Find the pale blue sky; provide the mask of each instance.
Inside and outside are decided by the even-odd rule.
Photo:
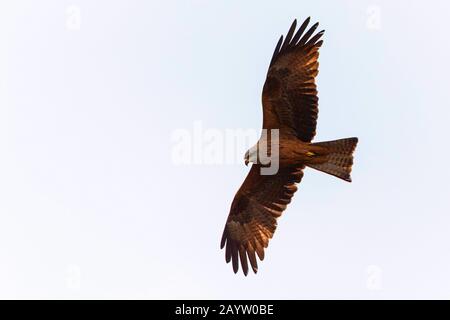
[[[450,298],[450,241],[448,145],[450,49],[447,39],[449,4],[445,1],[211,1],[31,1],[1,1],[0,7],[0,298],[418,298]],[[248,170],[243,164],[174,166],[171,157],[171,134],[178,129],[191,130],[195,121],[201,121],[205,128],[261,128],[261,89],[273,49],[280,34],[286,33],[294,17],[302,20],[309,15],[326,31],[320,58],[320,72],[317,80],[320,100],[317,141],[357,136],[361,139],[356,154],[352,185],[308,169],[291,205],[279,221],[279,227],[256,276],[235,275],[219,249],[219,241],[232,199]],[[68,9],[72,4],[80,13],[79,31],[68,25]],[[379,24],[373,26],[373,8],[379,11]],[[373,264],[378,272],[368,271]],[[369,285],[375,276],[376,287]]]

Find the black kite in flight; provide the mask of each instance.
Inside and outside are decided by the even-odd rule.
[[[273,235],[277,225],[277,219],[286,208],[297,189],[296,184],[301,181],[305,165],[335,176],[349,182],[353,161],[353,152],[358,141],[357,137],[317,143],[310,143],[315,135],[318,112],[318,100],[315,79],[318,73],[318,65],[319,49],[323,41],[319,40],[325,31],[314,33],[318,26],[318,22],[305,32],[311,18],[307,18],[296,33],[296,21],[295,19],[283,42],[283,36],[279,39],[270,63],[262,94],[263,116],[263,129],[271,130],[278,129],[278,157],[279,167],[275,175],[261,175],[261,169],[268,166],[256,155],[255,147],[246,152],[245,159],[246,164],[252,162],[251,170],[233,200],[221,241],[221,248],[226,247],[225,251],[226,263],[232,261],[234,273],[239,270],[239,259],[245,276],[248,272],[249,263],[254,272],[258,272],[256,254],[262,262],[264,258],[264,251]],[[257,144],[256,149],[263,142],[261,137]],[[264,138],[265,145],[270,144],[268,138]]]

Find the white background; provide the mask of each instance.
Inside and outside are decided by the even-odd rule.
[[[0,298],[352,298],[450,298],[449,135],[449,4],[445,1],[229,1],[4,1],[0,1]],[[217,165],[174,165],[171,136],[177,128],[191,131],[196,120],[206,128],[261,128],[260,94],[270,57],[280,34],[286,33],[294,17],[302,20],[309,16],[326,30],[321,51],[318,83],[320,106],[317,141],[359,136],[352,185],[313,170],[307,170],[294,200],[281,219],[257,275],[235,275],[219,249],[220,238],[232,199],[248,170],[242,163]]]

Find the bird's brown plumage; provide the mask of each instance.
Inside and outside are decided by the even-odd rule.
[[[313,35],[318,26],[317,22],[304,34],[310,19],[308,17],[295,34],[296,22],[295,19],[284,40],[282,35],[277,45],[270,64],[262,95],[263,113],[263,129],[280,129],[281,134],[292,134],[304,142],[310,142],[315,134],[318,111],[318,100],[315,79],[318,73],[318,65],[319,49],[322,44],[320,37],[324,34],[323,30]]]
[[[232,203],[230,212],[222,238],[221,245],[222,249],[226,244],[226,262],[232,261],[234,272],[238,271],[239,257],[244,273],[247,274],[248,270],[247,256],[255,273],[257,270],[256,252],[260,260],[264,260],[264,248],[266,248],[275,231],[277,224],[276,220],[286,208],[297,188],[295,184],[301,181],[303,174],[303,167],[295,168],[282,168],[275,176],[264,175],[260,175],[259,165],[253,165],[243,184],[237,193]]]
[[[296,184],[301,181],[305,165],[314,164],[314,168],[336,176],[350,182],[350,172],[353,159],[352,154],[357,142],[356,138],[343,139],[320,144],[309,144],[315,135],[318,112],[318,100],[315,79],[318,73],[318,51],[322,43],[320,39],[324,31],[314,34],[318,26],[318,22],[308,29],[309,18],[296,30],[295,19],[283,42],[283,36],[279,39],[270,63],[262,94],[263,116],[263,129],[278,129],[280,137],[280,158],[284,155],[286,160],[275,175],[260,175],[261,164],[254,163],[249,173],[234,198],[221,240],[221,248],[225,248],[226,262],[232,262],[234,272],[238,271],[240,263],[246,276],[250,266],[256,274],[258,266],[256,256],[263,261],[264,251],[277,228],[277,220],[290,202],[297,189]],[[311,162],[304,162],[308,154],[321,154]],[[311,147],[312,153],[298,154]],[[292,155],[299,156],[298,161],[291,162]]]

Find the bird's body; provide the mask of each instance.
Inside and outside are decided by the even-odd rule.
[[[323,41],[318,39],[323,35],[323,31],[313,35],[318,25],[316,22],[307,32],[308,18],[295,33],[296,20],[292,25],[285,38],[281,37],[277,45],[270,64],[262,94],[263,114],[263,134],[257,144],[246,153],[245,160],[246,164],[252,162],[251,170],[233,200],[222,238],[221,247],[225,247],[226,262],[232,261],[234,273],[238,271],[240,261],[244,275],[248,274],[249,264],[256,274],[257,268],[256,255],[260,260],[264,260],[264,251],[277,226],[277,220],[290,202],[297,189],[296,184],[301,181],[305,166],[330,174],[347,181],[351,181],[350,174],[353,162],[353,153],[357,143],[357,138],[349,138],[315,143],[311,142],[315,134],[318,111],[318,100],[315,79],[318,73],[318,51]],[[275,163],[277,164],[275,171],[268,174],[263,171]],[[261,149],[271,156],[266,159],[262,156]]]
[[[280,167],[294,166],[298,165],[323,163],[327,161],[326,157],[328,153],[328,149],[312,143],[306,143],[294,136],[280,134],[278,138],[277,148],[272,148],[271,137],[261,137],[257,143],[253,148],[255,149],[259,146],[263,146],[268,154],[277,157]],[[248,161],[257,165],[259,161]]]

